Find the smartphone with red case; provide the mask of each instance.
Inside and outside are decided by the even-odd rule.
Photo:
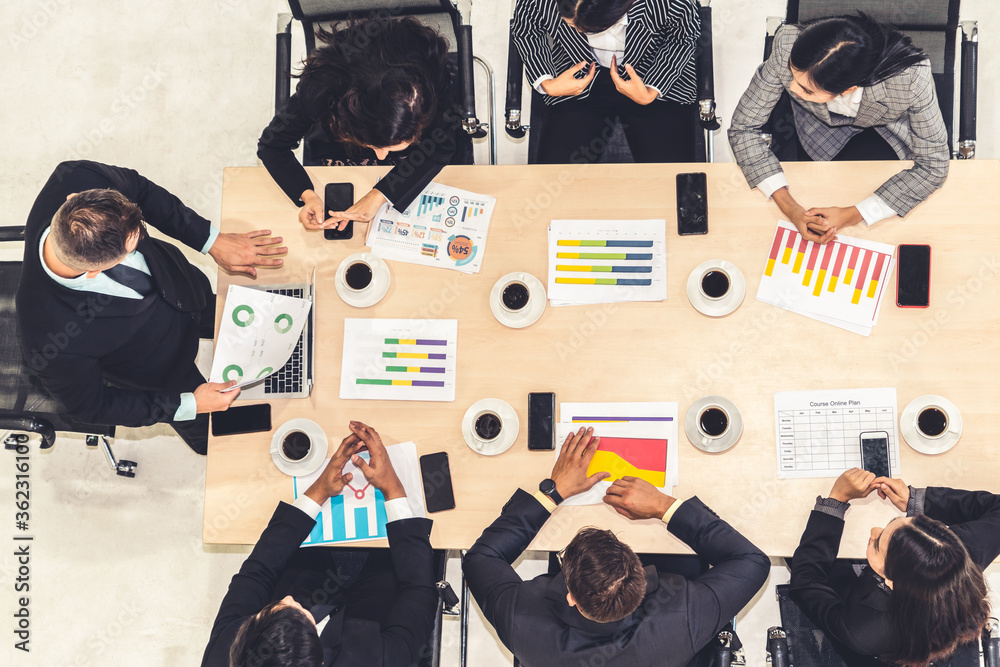
[[[902,244],[898,246],[896,285],[897,292],[896,301],[898,307],[905,308],[925,308],[929,306],[929,302],[931,267],[931,249],[929,245]]]

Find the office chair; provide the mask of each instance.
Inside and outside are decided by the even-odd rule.
[[[712,643],[703,648],[688,667],[741,667],[746,665],[744,650],[735,632],[733,620],[721,629]],[[708,564],[696,556],[688,555],[658,554],[638,554],[643,566],[653,565],[660,572],[673,572],[689,578],[694,578],[708,570]],[[462,582],[460,645],[461,654],[460,667],[467,667],[467,640],[470,611],[470,592],[463,573]],[[556,574],[561,571],[557,552],[548,552],[548,574]],[[521,667],[520,661],[514,656],[513,667]]]
[[[79,424],[61,415],[57,406],[24,362],[15,307],[15,296],[20,283],[22,261],[1,261],[0,266],[0,430],[7,433],[2,437],[5,449],[25,453],[30,434],[37,434],[41,439],[40,448],[47,449],[54,445],[57,432],[85,433],[88,448],[101,448],[111,468],[120,476],[134,478],[137,462],[115,459],[111,444],[115,434],[115,426]],[[0,228],[0,242],[24,241],[24,226]]]
[[[774,667],[851,667],[839,653],[822,631],[815,627],[790,598],[788,585],[778,585],[776,589],[782,626],[771,627],[767,633],[767,662]],[[996,619],[991,618],[983,632],[981,642],[973,642],[959,647],[949,659],[940,663],[935,663],[935,667],[979,667],[981,651],[985,667],[1000,667],[1000,628]]]
[[[697,155],[700,162],[703,154],[705,162],[714,162],[714,132],[720,128],[715,99],[711,0],[699,0],[701,29],[696,50],[697,83],[698,93],[696,118],[692,119]],[[523,61],[515,45],[511,31],[508,47],[508,61],[506,85],[505,126],[507,134],[519,140],[529,133],[528,164],[538,163],[539,138],[544,132],[546,109],[543,96],[535,90],[531,90],[530,125],[522,124],[522,95],[524,72]],[[616,121],[614,131],[599,162],[604,163],[628,163],[633,161],[620,121]]]
[[[473,66],[478,61],[492,79],[492,69],[487,62],[473,54],[472,27],[464,22],[454,0],[288,0],[292,15],[282,14],[278,16],[276,57],[275,113],[283,108],[290,95],[291,69],[291,17],[302,23],[307,51],[309,55],[316,49],[316,35],[320,28],[329,29],[331,23],[366,14],[395,18],[412,17],[437,30],[446,39],[457,66],[462,131],[459,136],[456,164],[474,164],[472,139],[485,138],[493,123],[481,123],[476,114],[474,77]],[[306,166],[319,164],[312,152],[308,134],[303,143],[303,162]],[[496,162],[496,146],[491,144],[491,162]],[[493,113],[491,102],[490,119]]]
[[[923,49],[930,59],[937,95],[946,127],[953,157],[959,159],[975,158],[977,126],[978,21],[959,21],[960,0],[910,0],[901,3],[897,0],[788,0],[785,19],[773,17],[768,20],[763,59],[769,58],[776,30],[785,23],[797,23],[823,17],[850,14],[860,10],[877,20],[889,24],[912,38],[914,45]],[[960,29],[962,34],[961,45],[958,123],[958,143],[954,142],[955,120],[955,86],[958,51],[957,36]],[[770,120],[763,133],[766,140],[771,141],[774,134]]]

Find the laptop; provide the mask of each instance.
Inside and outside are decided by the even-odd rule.
[[[237,400],[243,399],[250,400],[295,398],[306,398],[310,395],[314,380],[314,339],[316,304],[316,268],[314,267],[310,283],[247,286],[267,292],[309,300],[312,304],[308,319],[292,354],[281,369],[259,382],[244,386]]]

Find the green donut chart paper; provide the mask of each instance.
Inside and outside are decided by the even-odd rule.
[[[281,314],[275,318],[274,324],[275,330],[279,333],[284,334],[291,330],[294,322],[290,314]],[[286,326],[282,327],[282,322],[287,322]]]
[[[235,364],[227,365],[222,374],[223,382],[228,382],[235,378],[229,378],[230,371],[234,371],[238,374],[237,381],[241,380],[243,376],[243,371],[241,367]]]
[[[258,379],[273,372],[273,368],[271,367],[266,367],[255,377]]]
[[[253,323],[255,316],[254,310],[248,305],[240,305],[233,310],[232,318],[235,324],[240,327],[246,327]],[[247,318],[245,322],[240,319],[240,312],[247,312]]]

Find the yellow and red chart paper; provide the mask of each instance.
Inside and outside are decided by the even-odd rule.
[[[894,264],[895,246],[841,235],[824,246],[805,240],[790,222],[778,221],[756,298],[761,301],[867,336],[877,322],[881,304]]]

